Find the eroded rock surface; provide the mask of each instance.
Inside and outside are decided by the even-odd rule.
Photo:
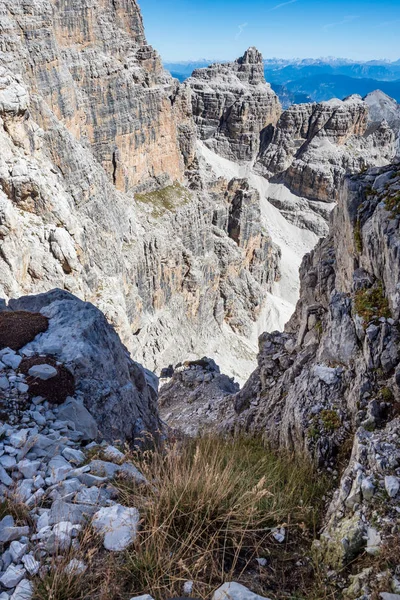
[[[331,202],[338,200],[338,192],[346,174],[359,172],[369,167],[385,165],[392,160],[395,154],[395,136],[387,122],[380,122],[368,127],[369,116],[368,105],[358,96],[352,96],[342,101],[335,99],[317,104],[294,105],[282,114],[275,128],[271,127],[265,132],[255,169],[267,178],[279,175],[292,192],[311,200]]]
[[[259,147],[260,132],[271,123],[275,124],[281,112],[279,100],[265,80],[262,56],[256,48],[249,48],[242,57],[232,63],[220,64],[216,63],[204,69],[197,69],[185,83],[192,90],[192,99],[193,113],[199,136],[212,149],[219,154],[233,160],[252,160],[257,154]]]
[[[225,399],[219,407],[226,417],[225,427],[250,431],[261,431],[274,446],[311,454],[322,467],[335,468],[338,456],[343,457],[344,448],[353,446],[351,457],[329,510],[327,523],[317,549],[327,563],[337,568],[354,559],[364,548],[369,554],[379,553],[381,546],[392,542],[400,532],[389,525],[396,521],[397,487],[400,473],[399,418],[400,381],[399,292],[399,227],[400,175],[399,165],[375,170],[361,176],[350,178],[342,189],[338,207],[334,211],[329,235],[304,259],[301,271],[301,293],[296,312],[284,332],[261,335],[258,368],[240,392],[233,397],[231,406]]]
[[[18,395],[28,398],[41,397],[54,405],[61,404],[59,411],[64,420],[75,424],[77,428],[82,427],[82,438],[92,440],[97,437],[97,427],[105,439],[127,441],[133,443],[146,433],[158,437],[160,426],[157,411],[157,382],[137,363],[132,360],[115,331],[98,309],[60,289],[47,293],[9,301],[8,310],[27,311],[27,315],[39,313],[48,319],[48,328],[16,353],[6,348],[0,350],[5,367],[18,372],[15,402],[23,402]],[[3,389],[7,392],[16,387],[12,383],[12,374],[6,372],[1,380]],[[42,380],[44,366],[55,371],[50,378]],[[43,425],[46,419],[38,413],[38,422]],[[41,364],[43,371],[38,371]]]

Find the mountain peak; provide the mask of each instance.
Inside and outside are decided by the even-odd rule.
[[[247,49],[242,57],[236,61],[240,64],[254,64],[258,65],[259,64],[263,65],[263,58],[261,52],[259,52],[257,48],[253,46]]]

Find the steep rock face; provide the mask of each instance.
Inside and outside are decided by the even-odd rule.
[[[72,374],[74,383],[70,392],[72,397],[62,409],[65,413],[65,419],[73,420],[72,415],[78,410],[80,402],[85,406],[94,418],[103,437],[109,440],[121,439],[135,444],[145,433],[157,437],[160,430],[160,423],[157,410],[157,379],[140,365],[132,360],[115,331],[109,324],[102,313],[91,304],[83,302],[71,294],[61,290],[54,290],[48,293],[11,300],[8,304],[8,311],[21,311],[29,313],[39,313],[48,319],[48,328],[21,349],[20,354],[28,357],[28,361],[35,357],[40,357],[43,364],[47,363],[61,365]],[[54,391],[61,395],[64,382],[55,378]],[[29,371],[28,386],[33,384],[34,378]],[[12,324],[8,334],[13,335]]]
[[[338,200],[338,191],[346,173],[355,173],[372,166],[382,166],[390,162],[395,153],[393,132],[385,122],[368,128],[368,106],[359,96],[351,96],[343,101],[337,100],[316,104],[294,105],[282,114],[276,128],[270,128],[264,133],[259,156],[255,167],[256,171],[267,177],[279,176],[292,192],[315,201],[331,202]]]
[[[301,293],[296,312],[283,333],[264,334],[261,338],[258,368],[241,391],[233,397],[233,407],[226,399],[220,407],[226,418],[225,427],[262,431],[271,444],[312,455],[320,465],[333,465],[348,443],[353,444],[352,454],[328,513],[327,523],[317,548],[328,563],[337,567],[353,560],[366,545],[369,553],[380,552],[374,546],[389,543],[394,531],[387,526],[394,518],[397,491],[394,483],[400,480],[399,411],[400,389],[400,344],[399,327],[400,305],[399,283],[400,211],[400,177],[399,164],[351,178],[341,191],[339,205],[334,211],[329,235],[304,259],[301,271]],[[390,499],[382,508],[381,499],[387,493]]]
[[[178,92],[176,84],[163,69],[159,56],[146,42],[140,10],[135,0],[107,0],[103,2],[36,0],[28,3],[18,0],[12,3],[0,2],[0,16],[2,33],[0,60],[11,71],[22,76],[32,95],[39,95],[30,107],[35,120],[46,131],[55,159],[60,153],[47,109],[83,144],[91,147],[95,156],[119,190],[126,191],[131,188],[182,181],[184,165],[179,142],[187,144],[187,124],[189,104],[182,90]],[[177,127],[176,111],[182,125]]]
[[[383,121],[386,121],[395,133],[396,137],[396,150],[397,156],[400,156],[400,105],[395,100],[379,90],[375,90],[367,95],[363,100],[368,104],[369,110],[369,119],[372,124],[379,124]]]
[[[196,191],[190,192],[177,184],[157,191],[137,194],[135,198],[117,191],[89,149],[75,138],[43,103],[42,109],[51,125],[51,140],[38,126],[31,114],[31,98],[22,80],[3,68],[0,79],[0,141],[2,152],[0,159],[0,231],[1,239],[0,281],[3,295],[9,298],[23,294],[43,292],[58,286],[96,304],[118,330],[123,340],[138,359],[151,368],[160,368],[188,353],[203,354],[210,339],[224,339],[223,327],[228,321],[230,330],[246,335],[261,308],[266,292],[279,275],[277,250],[257,222],[257,197],[244,190],[245,199],[237,203],[234,218],[241,234],[230,233],[229,219],[214,220],[216,190],[209,192],[209,181],[199,185]],[[240,184],[229,195],[240,195]],[[228,215],[231,200],[223,201]],[[226,181],[220,195],[228,194]]]
[[[262,55],[254,48],[249,48],[244,55],[233,63],[214,64],[204,69],[197,69],[185,83],[192,90],[192,104],[194,117],[200,139],[204,140],[209,148],[229,159],[251,161],[258,153],[260,132],[270,124],[275,124],[281,112],[279,100],[269,85],[265,82]]]

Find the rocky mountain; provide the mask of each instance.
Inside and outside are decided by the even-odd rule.
[[[298,195],[313,200],[330,202],[337,199],[338,190],[345,174],[358,172],[371,166],[387,164],[394,156],[394,135],[387,123],[380,123],[368,129],[368,106],[359,96],[352,96],[342,101],[335,99],[325,103],[315,104],[294,105],[282,114],[276,127],[265,132],[255,169],[269,178],[279,174],[292,192]]]
[[[392,98],[380,90],[376,90],[365,96],[364,101],[368,104],[369,110],[369,119],[372,124],[377,124],[384,120],[385,120],[396,134],[397,155],[400,155],[400,105]]]
[[[231,395],[219,373],[210,373],[206,361],[178,369],[161,391],[162,403],[182,428],[208,427],[217,430],[262,433],[274,447],[312,457],[323,469],[340,476],[327,512],[321,537],[315,544],[315,551],[331,569],[342,569],[362,554],[378,556],[381,547],[392,544],[398,535],[397,514],[400,485],[399,407],[400,391],[399,282],[400,164],[349,177],[341,188],[338,206],[333,212],[329,233],[303,261],[301,269],[301,292],[296,311],[283,332],[264,333],[259,340],[258,367],[240,391]],[[345,598],[371,598],[371,587],[379,578],[390,589],[398,589],[395,569],[379,575],[381,563],[353,572]],[[396,595],[382,594],[381,598],[396,599]],[[199,394],[203,400],[199,409]]]
[[[0,104],[2,154],[0,159],[1,235],[0,281],[2,297],[10,298],[29,293],[41,293],[59,286],[97,305],[117,329],[136,358],[155,370],[181,358],[211,353],[223,344],[229,348],[225,363],[233,365],[232,373],[250,372],[254,354],[246,342],[273,282],[279,277],[279,252],[257,220],[257,194],[230,180],[208,187],[195,162],[195,127],[191,111],[190,89],[178,85],[162,68],[159,57],[146,43],[140,12],[136,3],[119,1],[100,6],[61,2],[54,8],[52,2],[1,4],[0,17],[2,26]],[[185,169],[191,184],[184,188]],[[216,196],[219,204],[215,214]]]
[[[211,149],[221,155],[232,160],[252,160],[258,152],[260,133],[268,124],[275,124],[281,111],[279,100],[264,77],[262,55],[254,48],[249,48],[244,55],[233,63],[214,64],[206,68],[195,70],[185,84],[191,89],[193,114],[199,137]]]
[[[399,207],[400,187],[399,164],[351,178],[341,192],[338,209],[334,210],[330,233],[303,262],[301,270],[301,293],[297,308],[284,333],[265,334],[260,339],[259,366],[243,389],[232,398],[236,416],[231,417],[231,425],[263,430],[272,444],[310,453],[323,465],[334,464],[347,442],[352,448],[351,455],[328,513],[328,520],[318,549],[334,565],[346,564],[366,548],[370,554],[392,534],[387,527],[396,510],[397,488],[391,488],[399,480],[399,367],[400,351],[398,325],[400,308],[398,282]],[[359,580],[360,587],[367,584],[373,572],[364,572]],[[381,511],[379,499],[386,494],[388,499]]]

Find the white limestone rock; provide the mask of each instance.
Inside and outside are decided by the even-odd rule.
[[[246,587],[238,583],[234,582],[227,582],[215,591],[213,595],[212,600],[269,600],[268,598],[260,596],[252,592]]]
[[[121,551],[127,548],[136,538],[139,521],[139,511],[135,508],[128,508],[118,504],[113,506],[101,508],[93,517],[92,524],[96,531],[105,537],[103,542],[105,549],[115,552]]]

